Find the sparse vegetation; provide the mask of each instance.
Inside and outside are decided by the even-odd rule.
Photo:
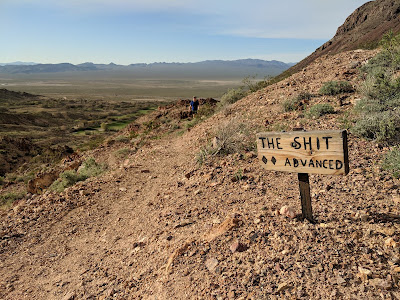
[[[226,92],[221,98],[220,102],[220,106],[224,106],[235,103],[236,102],[246,96],[248,94],[241,88],[237,88],[235,89],[231,89]]]
[[[234,118],[221,126],[216,130],[214,140],[212,145],[208,145],[199,151],[196,157],[198,163],[201,164],[203,163],[210,157],[218,155],[226,155],[235,153],[239,153],[246,150],[248,151],[253,150],[256,148],[254,135],[249,128],[246,123],[241,122],[238,118]]]
[[[399,70],[400,54],[400,36],[394,36],[392,32],[388,32],[381,41],[382,51],[369,61],[361,70],[365,80],[361,88],[363,95],[363,99],[358,102],[356,106],[356,110],[360,115],[353,129],[354,133],[358,136],[384,143],[391,144],[398,144],[400,135],[400,78],[395,74]]]
[[[73,185],[77,182],[87,180],[85,179],[99,175],[105,171],[106,167],[105,165],[99,164],[92,158],[87,159],[77,171],[72,170],[68,170],[61,173],[59,178],[49,187],[49,189],[58,192],[62,192],[66,188]]]
[[[116,157],[121,158],[126,158],[132,151],[131,149],[127,148],[121,148],[114,152]]]
[[[331,114],[335,112],[334,109],[331,104],[327,103],[320,103],[312,106],[306,113],[306,117],[311,118],[318,118],[326,114]]]
[[[391,172],[395,178],[400,178],[400,147],[398,146],[399,147],[394,147],[392,150],[387,153],[384,159],[382,166],[383,169]]]
[[[303,91],[298,95],[295,97],[287,99],[287,100],[282,103],[284,111],[287,112],[304,109],[306,105],[310,100],[312,96],[311,93]]]
[[[2,209],[10,207],[14,201],[21,199],[26,195],[26,192],[24,191],[22,192],[8,192],[0,195],[0,208],[2,208]]]
[[[331,95],[331,96],[340,94],[345,93],[349,93],[354,92],[353,86],[348,82],[346,81],[328,81],[320,88],[319,92],[323,95]]]
[[[283,108],[285,112],[288,112],[297,110],[299,108],[299,104],[301,102],[295,97],[285,100],[282,104]]]

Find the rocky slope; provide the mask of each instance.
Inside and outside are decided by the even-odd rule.
[[[210,141],[221,127],[244,123],[251,132],[283,128],[287,131],[299,126],[309,130],[338,129],[345,124],[346,117],[359,97],[356,92],[339,96],[320,96],[318,91],[325,81],[346,79],[357,87],[358,79],[356,67],[364,63],[377,52],[357,50],[320,58],[290,78],[252,94],[180,135],[169,135],[151,141],[124,159],[116,157],[113,153],[128,144],[110,143],[88,154],[110,165],[110,171],[99,177],[89,179],[65,190],[62,194],[49,193],[29,196],[1,215],[0,232],[0,297],[6,299],[291,299],[398,299],[400,271],[400,206],[399,182],[380,169],[379,161],[387,148],[349,135],[350,173],[346,176],[310,176],[315,224],[280,215],[279,210],[286,205],[301,213],[297,176],[289,173],[263,171],[253,151],[208,159],[203,165],[196,164],[196,153]],[[281,102],[304,91],[311,93],[310,105],[322,102],[333,104],[336,113],[316,119],[306,119],[301,111],[283,112]]]
[[[400,32],[400,0],[377,0],[375,1],[369,1],[354,11],[338,29],[334,37],[319,48],[313,53],[298,64],[291,68],[289,72],[293,73],[298,71],[305,67],[311,62],[320,57],[327,54],[336,54],[345,51],[363,48],[375,47],[381,39],[384,34],[391,30],[395,33]]]

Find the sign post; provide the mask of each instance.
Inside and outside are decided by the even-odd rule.
[[[257,134],[257,140],[258,156],[262,167],[267,170],[294,172],[298,172],[299,185],[303,218],[313,222],[309,180],[309,173],[332,175],[346,175],[349,171],[349,167],[347,137],[347,131],[343,130],[332,130],[325,131],[265,132]]]

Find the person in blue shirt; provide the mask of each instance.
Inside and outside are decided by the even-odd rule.
[[[192,113],[195,114],[197,113],[199,105],[199,102],[196,96],[194,96],[192,101],[190,102],[191,110]]]

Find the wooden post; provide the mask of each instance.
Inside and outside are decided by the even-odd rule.
[[[310,195],[309,174],[307,173],[298,173],[299,185],[301,201],[303,218],[304,218],[313,223],[314,222],[312,214],[311,195]]]
[[[342,130],[329,130],[327,131],[314,131],[308,132],[304,131],[282,132],[263,132],[257,134],[257,141],[258,155],[261,166],[267,170],[294,172],[298,173],[299,185],[303,219],[314,222],[312,211],[309,178],[309,174],[344,175],[349,174],[349,160],[348,153],[347,132]]]

